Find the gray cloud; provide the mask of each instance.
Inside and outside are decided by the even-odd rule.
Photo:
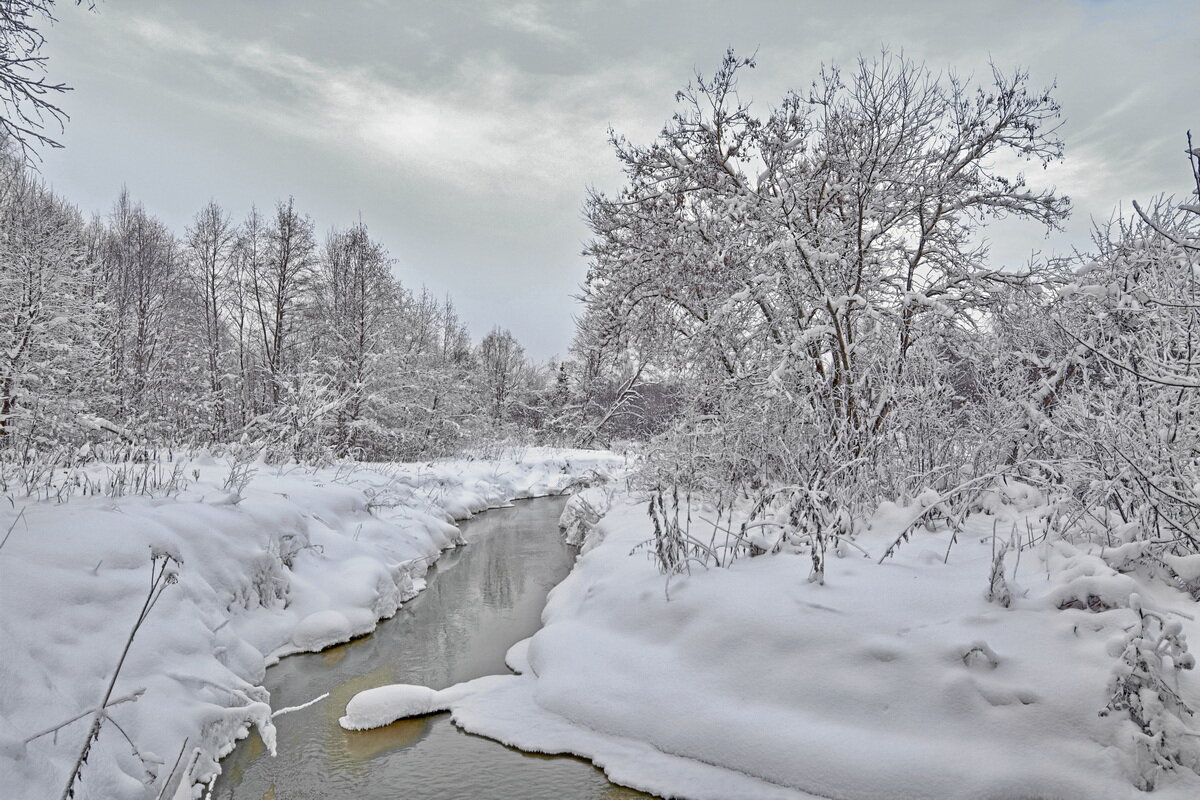
[[[66,7],[50,37],[53,75],[78,87],[65,103],[72,116],[64,150],[46,154],[45,174],[87,210],[106,210],[122,183],[178,229],[212,196],[238,213],[290,194],[323,225],[346,224],[361,215],[398,259],[398,273],[407,283],[452,293],[478,336],[495,324],[511,328],[539,358],[565,350],[571,333],[571,295],[586,269],[578,253],[587,234],[578,213],[586,185],[616,188],[621,176],[604,140],[609,124],[637,141],[653,137],[672,111],[672,95],[696,70],[710,71],[728,45],[758,54],[759,68],[744,81],[745,94],[764,106],[811,81],[821,62],[847,63],[886,44],[939,70],[984,74],[989,56],[1004,68],[1026,65],[1035,83],[1058,82],[1068,160],[1032,178],[1055,184],[1076,200],[1076,216],[1065,234],[1048,237],[1026,226],[997,225],[989,233],[996,257],[1019,262],[1033,249],[1063,249],[1085,242],[1091,215],[1106,219],[1116,204],[1157,192],[1186,190],[1182,135],[1189,125],[1200,129],[1194,76],[1200,71],[1195,35],[1200,12],[1189,2],[842,3],[756,2],[463,2],[361,0],[347,3],[285,2],[105,0],[97,15]]]

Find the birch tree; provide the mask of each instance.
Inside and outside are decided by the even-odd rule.
[[[368,442],[363,427],[374,421],[365,419],[368,407],[376,398],[379,362],[393,342],[388,335],[399,311],[399,287],[390,274],[390,261],[383,247],[371,239],[366,226],[360,223],[345,231],[334,231],[327,237],[317,285],[316,306],[320,319],[318,330],[321,340],[318,348],[336,388],[346,399],[337,413],[335,450],[341,456],[353,451],[364,452]]]
[[[107,355],[109,383],[116,405],[114,412],[125,419],[143,418],[162,410],[161,402],[169,392],[164,383],[179,379],[184,365],[175,359],[170,343],[178,340],[179,328],[168,323],[181,311],[180,281],[182,276],[180,247],[171,232],[123,189],[111,214],[100,263],[105,294],[105,319],[103,345]]]
[[[496,327],[481,340],[477,350],[480,371],[479,375],[486,412],[496,423],[503,423],[509,419],[520,391],[528,376],[528,368],[523,349],[510,332]]]

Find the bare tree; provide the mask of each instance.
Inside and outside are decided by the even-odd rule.
[[[293,197],[278,203],[273,224],[269,231],[269,250],[265,259],[256,261],[252,287],[255,312],[262,341],[262,355],[269,382],[268,388],[271,407],[278,406],[285,387],[288,352],[295,331],[297,307],[308,287],[316,261],[317,248],[311,220],[296,210]]]
[[[12,139],[21,147],[27,160],[34,154],[34,146],[62,147],[60,143],[45,132],[48,126],[56,126],[61,132],[68,115],[50,98],[71,88],[64,84],[50,81],[45,74],[46,57],[41,51],[46,39],[39,29],[41,25],[55,22],[54,12],[55,0],[1,0],[0,5],[0,117],[0,133]],[[89,9],[94,8],[94,3],[88,2]],[[76,5],[81,5],[84,0],[76,0]]]
[[[483,385],[489,416],[498,423],[508,419],[519,390],[529,374],[523,349],[510,332],[497,327],[487,334],[478,346],[478,356],[480,363],[480,377]]]
[[[264,398],[268,393],[260,391],[262,382],[256,350],[261,340],[254,328],[257,318],[255,297],[258,275],[265,273],[265,262],[269,249],[269,242],[265,219],[253,206],[240,227],[231,252],[230,275],[231,302],[227,310],[237,351],[238,402],[236,406],[238,425],[244,425],[254,414],[263,410]]]
[[[108,319],[105,334],[111,374],[119,412],[124,416],[135,415],[142,411],[156,413],[163,409],[149,401],[163,399],[163,380],[181,378],[181,365],[173,361],[167,342],[176,340],[181,332],[167,323],[180,313],[179,296],[180,260],[178,244],[169,230],[123,190],[113,210],[102,265],[106,287]]]
[[[190,278],[194,284],[194,294],[200,303],[203,325],[203,338],[215,436],[219,437],[226,426],[227,413],[224,383],[223,345],[226,338],[224,317],[234,305],[230,296],[231,249],[236,235],[236,230],[221,207],[213,200],[195,216],[192,226],[188,228],[186,243],[191,262]]]

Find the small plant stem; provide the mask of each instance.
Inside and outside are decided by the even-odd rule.
[[[79,777],[92,745],[98,739],[105,714],[105,709],[109,704],[119,675],[136,634],[166,587],[171,582],[167,577],[167,571],[170,564],[174,559],[170,556],[162,556],[161,565],[157,563],[159,556],[152,556],[150,588],[138,617],[127,638],[116,666],[101,702],[94,712],[93,720],[79,756],[76,761],[60,800],[68,800],[74,795],[74,784]]]
[[[5,545],[19,521],[22,519],[25,512],[25,508],[24,505],[9,527],[4,537],[0,542],[0,550]]]
[[[98,712],[100,708],[93,708],[85,711],[65,721],[45,729],[26,738],[23,744],[28,744],[42,737],[56,732],[89,715]],[[111,708],[126,702],[136,702],[146,690],[140,689],[135,692],[111,700],[104,708]]]

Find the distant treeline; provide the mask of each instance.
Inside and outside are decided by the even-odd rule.
[[[511,333],[496,329],[474,344],[451,301],[405,287],[393,276],[388,252],[363,223],[321,234],[290,197],[269,210],[251,209],[240,221],[214,201],[200,210],[182,233],[171,231],[123,190],[107,215],[88,218],[49,189],[12,144],[0,145],[0,449],[6,458],[103,442],[153,446],[194,446],[238,442],[260,443],[274,458],[414,459],[497,440],[573,442],[589,402],[576,391],[583,383],[605,395],[596,380],[584,381],[582,362],[531,363]]]

